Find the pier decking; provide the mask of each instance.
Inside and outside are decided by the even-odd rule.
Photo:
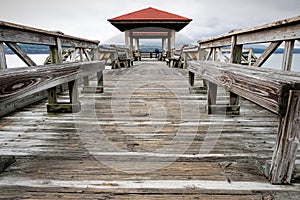
[[[240,115],[208,115],[206,111],[206,94],[200,90],[189,90],[187,70],[168,68],[164,62],[136,62],[132,68],[127,69],[105,70],[104,75],[104,93],[80,94],[83,109],[78,113],[55,114],[46,112],[45,101],[26,107],[0,119],[0,155],[16,155],[16,162],[0,174],[0,199],[171,199],[265,199],[273,197],[277,199],[300,199],[300,185],[295,183],[291,185],[272,185],[256,167],[256,162],[264,162],[271,159],[275,142],[278,116],[242,98]],[[221,90],[220,101],[226,101],[225,90]],[[202,82],[196,79],[195,86],[199,86]],[[63,100],[67,98],[66,94],[59,97]]]

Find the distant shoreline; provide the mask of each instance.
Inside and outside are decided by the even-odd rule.
[[[49,54],[50,52],[49,47],[45,45],[38,45],[24,44],[20,44],[20,46],[24,51],[25,53],[30,54]],[[161,47],[160,46],[148,45],[145,45],[141,46],[141,52],[154,52],[154,49],[157,48],[161,51]],[[252,47],[249,45],[248,44],[247,48],[253,48],[253,53],[257,54],[261,54],[263,53],[265,49],[261,48]],[[9,55],[14,54],[11,49],[10,49],[6,46],[4,46],[4,52]],[[273,53],[277,54],[281,54],[284,53],[284,49],[283,48],[279,48]],[[295,54],[300,54],[300,48],[295,48],[294,51]]]

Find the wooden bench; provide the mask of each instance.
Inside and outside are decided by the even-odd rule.
[[[223,108],[223,111],[234,110],[238,115],[239,111],[239,96],[249,100],[275,113],[279,116],[279,121],[276,144],[271,163],[269,169],[265,169],[271,183],[276,184],[288,184],[290,183],[296,157],[300,135],[300,73],[259,68],[255,67],[250,67],[237,64],[232,64],[208,61],[189,61],[187,68],[189,72],[189,82],[192,87],[194,84],[194,77],[196,73],[209,82],[207,94],[208,112],[213,114],[216,107]],[[217,86],[223,86],[230,92],[229,105],[221,106],[216,103],[217,93]]]
[[[133,66],[133,64],[134,58],[130,56],[130,54],[129,49],[121,47],[119,47],[115,45],[111,45],[111,47],[115,48],[116,53],[117,57],[117,62],[114,64],[119,68],[123,67],[127,68],[131,66]]]
[[[78,97],[78,89],[77,80],[88,76],[97,74],[97,78],[98,84],[95,89],[103,86],[103,82],[102,73],[105,67],[104,61],[88,61],[90,62],[73,63],[39,66],[19,68],[15,68],[0,70],[0,98],[1,110],[0,115],[6,114],[10,110],[9,106],[16,106],[11,103],[18,99],[23,99],[32,94],[46,90],[48,91],[48,97],[47,112],[80,112],[81,106]],[[56,87],[67,82],[68,84],[70,102],[58,102],[57,95],[57,91]]]
[[[178,49],[175,49],[174,52],[173,56],[170,57],[165,59],[167,63],[168,66],[174,68],[176,67],[181,68],[183,64],[183,58],[182,56],[183,50],[186,45],[183,46]]]
[[[133,66],[133,61],[134,59],[130,57],[129,56],[127,52],[118,52],[118,60],[121,68],[122,66],[126,68],[127,68],[131,66]]]

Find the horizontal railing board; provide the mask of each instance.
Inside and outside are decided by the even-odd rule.
[[[50,88],[91,74],[105,69],[104,61],[89,61],[91,62],[74,63],[70,63],[55,65],[40,66],[21,68],[16,68],[4,70],[0,70],[0,102],[1,104],[16,100],[27,96]]]
[[[89,40],[72,36],[62,34],[58,32],[39,29],[31,27],[0,21],[0,41],[5,42],[26,43],[30,44],[51,45],[56,45],[56,38],[60,38],[62,46],[69,47],[93,48],[97,48],[99,41],[93,40]]]
[[[250,67],[234,64],[206,61],[188,61],[188,70],[194,73],[199,74],[205,79],[223,86],[235,93],[264,107],[271,111],[281,115],[285,113],[287,99],[289,95],[289,91],[294,89],[299,90],[300,88],[300,84],[299,73],[294,73],[281,71],[268,69],[268,70]]]

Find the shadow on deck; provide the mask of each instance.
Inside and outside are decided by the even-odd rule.
[[[0,155],[16,155],[16,162],[0,175],[0,198],[12,199],[123,199],[263,199],[272,196],[276,199],[298,199],[300,195],[300,185],[281,186],[271,185],[255,166],[256,161],[263,161],[271,159],[276,136],[277,116],[245,100],[241,100],[241,112],[240,116],[206,115],[206,95],[201,91],[195,94],[189,90],[186,70],[169,68],[164,64],[157,62],[139,62],[133,68],[117,70],[106,70],[104,74],[104,94],[81,94],[82,111],[75,114],[50,114],[46,112],[45,101],[27,107],[0,120],[0,140],[1,146]],[[219,95],[220,101],[226,101],[225,95]],[[62,100],[68,96],[61,96]]]

